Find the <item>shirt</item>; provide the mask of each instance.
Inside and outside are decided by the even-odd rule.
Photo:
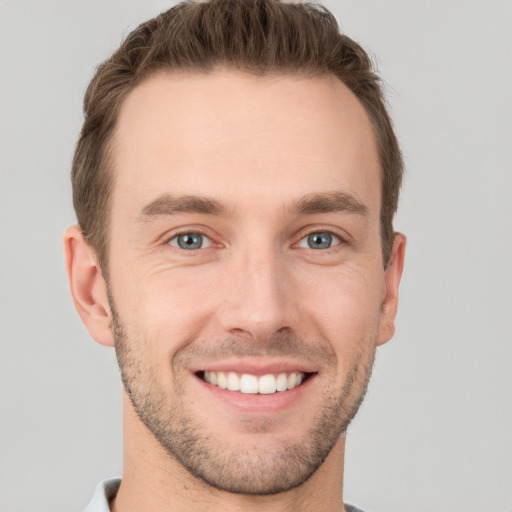
[[[121,478],[114,478],[105,480],[99,483],[96,488],[92,499],[84,510],[84,512],[110,512],[109,503],[116,495],[118,491],[121,482]],[[345,507],[347,512],[363,512],[363,511],[351,505],[346,504]]]

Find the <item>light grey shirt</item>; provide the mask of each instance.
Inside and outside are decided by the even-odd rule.
[[[83,512],[110,512],[109,503],[116,495],[118,491],[121,482],[121,478],[113,478],[102,481],[98,484],[91,500]],[[363,512],[363,511],[353,506],[345,504],[346,512]]]

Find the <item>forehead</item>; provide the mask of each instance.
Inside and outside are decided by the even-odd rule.
[[[162,193],[183,194],[201,194],[242,203],[261,194],[269,201],[286,195],[297,197],[313,192],[322,192],[337,188],[371,202],[380,203],[380,184],[378,160],[373,131],[365,110],[345,85],[333,76],[306,78],[298,75],[258,76],[226,69],[218,69],[209,73],[188,73],[162,72],[151,77],[132,91],[122,105],[114,138],[113,152],[115,175],[113,211],[117,202],[147,203]]]

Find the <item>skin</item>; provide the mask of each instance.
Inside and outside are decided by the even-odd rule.
[[[110,232],[109,283],[105,283],[94,252],[75,225],[64,234],[67,267],[75,306],[95,341],[116,348],[124,383],[124,432],[125,456],[122,486],[111,508],[116,511],[309,510],[343,511],[342,491],[345,430],[364,395],[376,349],[393,336],[406,239],[397,233],[390,261],[384,269],[379,228],[380,174],[374,137],[366,112],[350,91],[335,77],[305,78],[291,75],[258,77],[227,69],[218,69],[207,75],[158,73],[132,91],[122,106],[114,141],[115,178]],[[310,378],[277,403],[266,395],[244,395],[218,389],[199,378],[202,370],[240,369],[251,373],[272,373],[281,368],[306,370]],[[193,250],[180,249],[177,234],[203,232],[203,247]],[[332,245],[316,250],[309,245],[308,234],[332,234]],[[206,459],[193,452],[196,446],[210,456]],[[183,447],[193,433],[195,444]]]

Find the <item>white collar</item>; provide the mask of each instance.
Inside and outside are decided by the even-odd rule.
[[[121,478],[113,478],[104,480],[97,485],[92,498],[87,506],[84,510],[84,512],[110,512],[109,504],[110,500],[116,496],[121,482]]]

